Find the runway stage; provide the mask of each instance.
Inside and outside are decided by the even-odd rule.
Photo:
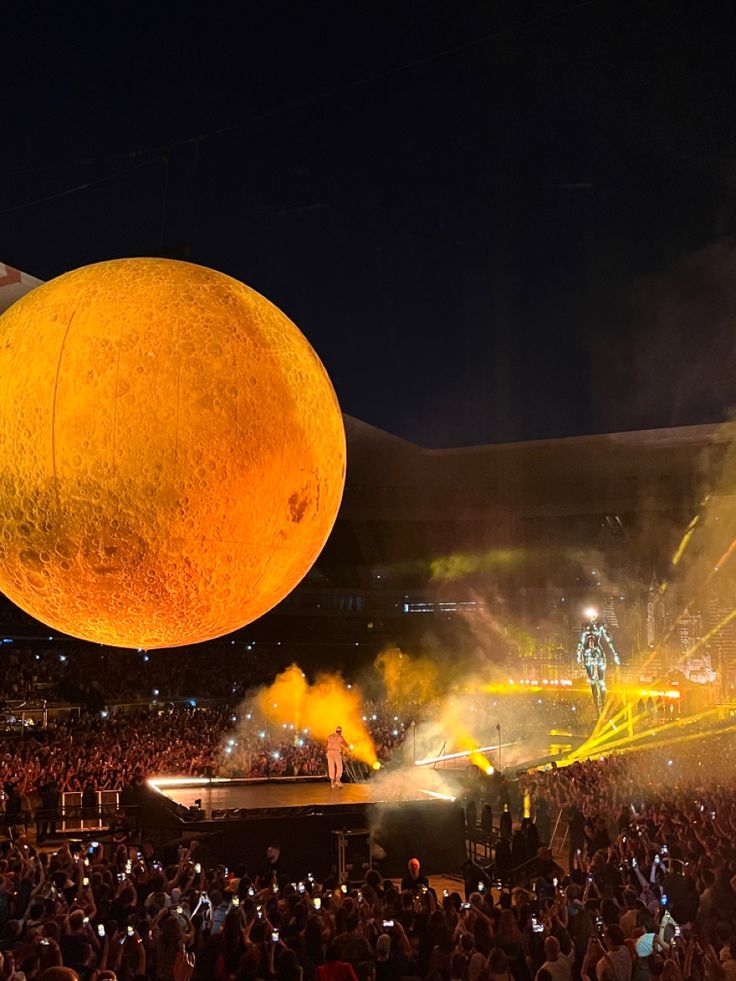
[[[296,809],[300,811],[336,807],[428,800],[432,799],[432,795],[407,787],[405,792],[388,796],[382,790],[381,782],[377,780],[363,783],[346,783],[340,788],[334,790],[324,778],[310,779],[287,778],[268,781],[258,780],[214,780],[201,783],[193,783],[182,780],[175,783],[154,779],[148,781],[152,787],[181,806],[192,807],[198,799],[208,818],[216,811],[237,809],[253,812],[266,810],[273,811]]]
[[[364,832],[350,836],[356,855],[353,865],[357,868],[363,859],[356,853],[361,846],[367,857],[369,835],[383,873],[392,876],[403,875],[409,858],[418,855],[427,874],[456,873],[465,858],[464,813],[460,803],[392,782],[390,798],[379,779],[332,789],[325,779],[282,778],[273,780],[242,780],[158,777],[150,780],[141,801],[141,815],[144,832],[162,844],[187,842],[194,836],[206,843],[211,860],[232,866],[242,862],[250,869],[262,860],[266,847],[275,841],[284,845],[296,870],[329,873],[335,866],[337,837],[343,832]]]

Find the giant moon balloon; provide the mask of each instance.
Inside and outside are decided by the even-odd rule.
[[[156,259],[125,259],[80,268],[35,289],[0,317],[0,587],[19,607],[54,628],[93,642],[146,649],[193,643],[223,635],[259,617],[286,596],[314,563],[333,525],[344,486],[346,451],[341,413],[328,374],[305,337],[281,311],[252,289],[221,273],[188,263]]]

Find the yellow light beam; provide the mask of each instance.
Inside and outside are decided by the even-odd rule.
[[[684,734],[673,738],[669,738],[665,741],[656,741],[650,744],[625,747],[617,752],[621,754],[625,754],[652,749],[669,748],[673,746],[695,741],[705,740],[718,737],[736,732],[736,723],[721,729],[716,729],[706,732],[700,732]]]
[[[697,588],[695,595],[707,587],[715,575],[720,572],[736,549],[736,537],[731,543],[725,552],[715,564],[703,584]]]
[[[613,731],[608,730],[595,737],[591,737],[582,745],[590,746],[594,746],[605,743],[614,738],[620,737],[620,733],[615,727]],[[642,719],[647,717],[648,713],[646,710],[632,717],[631,721],[631,725],[635,725]],[[629,727],[628,720],[625,728]],[[631,738],[629,735],[625,738]]]
[[[713,570],[709,576],[707,581],[708,583],[715,573],[721,570],[736,550],[736,539],[735,537],[724,554],[717,562]]]
[[[435,799],[449,801],[451,802],[456,800],[456,798],[450,795],[435,791],[423,788],[421,792]]]
[[[618,710],[609,712],[604,724],[598,729],[599,733],[602,733],[625,718],[627,710],[627,706],[625,702]],[[619,704],[617,700],[614,704]],[[596,735],[595,728],[593,734]]]
[[[580,753],[593,755],[593,750],[597,747],[604,745],[613,739],[619,736],[619,731],[615,728],[618,722],[628,728],[635,725],[649,714],[646,709],[634,716],[630,720],[626,718],[628,705],[624,703],[622,707],[605,722],[603,728],[599,728],[600,719],[590,736],[579,746],[573,755],[577,757]],[[633,693],[641,696],[656,695],[656,692],[636,688]],[[624,738],[636,738],[628,735]],[[664,689],[661,694],[667,695]],[[612,733],[610,726],[615,727]],[[610,700],[615,704],[615,698]],[[671,725],[671,722],[664,725]]]
[[[689,726],[717,712],[718,708],[713,708],[693,716],[663,724],[621,739],[614,740],[591,747],[581,746],[571,757],[572,761],[597,755],[606,755],[615,750],[619,751],[622,746],[629,746],[638,743],[646,742],[652,738],[685,726]]]
[[[499,748],[499,744],[496,743],[490,746],[472,748],[467,750],[423,759],[415,761],[415,766],[424,766],[449,760],[465,758],[475,753],[493,752]],[[516,741],[500,743],[500,748],[502,748],[514,745]]]
[[[700,514],[696,514],[689,524],[681,540],[679,545],[674,554],[671,561],[672,566],[677,566],[681,559],[691,539],[697,524],[700,519]]]
[[[603,711],[598,718],[591,734],[591,738],[604,731],[610,722],[615,711],[615,707],[618,703],[617,699],[609,694],[606,700]]]
[[[727,616],[723,618],[721,622],[714,627],[703,637],[698,641],[679,659],[678,664],[683,662],[686,658],[690,657],[696,652],[714,636],[722,630],[736,618],[736,608],[734,608]]]
[[[709,709],[702,713],[667,722],[655,727],[651,727],[638,733],[616,739],[612,733],[611,738],[605,740],[589,741],[580,746],[574,755],[600,752],[608,749],[613,745],[620,745],[630,742],[636,741],[649,735],[653,732],[659,733],[673,728],[691,724],[700,720],[717,709]],[[635,717],[631,723],[635,723],[648,714],[644,712]]]
[[[711,570],[703,583],[697,586],[693,594],[688,602],[678,615],[662,640],[644,662],[642,666],[642,670],[648,666],[667,642],[675,630],[691,604],[696,597],[707,587],[717,572],[721,571],[724,566],[736,551],[736,539],[735,537],[724,553]]]
[[[593,734],[578,748],[577,752],[594,748],[599,745],[602,745],[619,735],[618,731],[614,729],[614,732],[607,731],[597,736]],[[648,713],[645,711],[638,714],[631,719],[631,725],[637,724],[641,719],[646,717]],[[628,734],[626,738],[632,738]]]

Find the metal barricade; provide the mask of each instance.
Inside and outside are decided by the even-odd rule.
[[[60,829],[62,833],[72,831],[101,830],[107,828],[119,806],[119,791],[115,790],[96,791],[96,805],[90,809],[82,806],[82,793],[77,791],[65,792],[61,794],[61,812]]]
[[[333,870],[337,875],[340,884],[349,880],[363,881],[367,870],[372,868],[373,857],[372,852],[370,830],[361,828],[332,831],[334,857]]]
[[[369,777],[370,771],[367,765],[347,757],[343,759],[344,769],[352,783],[361,783],[366,781]]]

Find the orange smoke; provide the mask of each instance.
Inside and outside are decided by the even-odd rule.
[[[314,684],[309,683],[303,671],[295,663],[278,675],[270,686],[261,690],[256,697],[257,705],[261,714],[271,722],[280,725],[294,725],[296,733],[307,728],[312,739],[324,741],[338,726],[342,726],[344,737],[351,747],[353,757],[372,766],[377,762],[375,747],[363,719],[362,696],[360,689],[353,685],[349,689],[339,675],[318,675]]]
[[[481,721],[470,711],[467,701],[463,698],[449,700],[443,707],[441,718],[442,731],[451,735],[451,745],[461,751],[469,751],[468,760],[488,776],[494,772],[494,767],[483,753],[478,751],[481,744],[473,731]]]
[[[490,775],[494,772],[494,768],[487,758],[481,753],[477,751],[474,751],[470,753],[468,758],[470,763],[473,764],[482,770],[486,775]]]
[[[406,655],[397,647],[391,645],[380,652],[375,661],[375,667],[381,675],[387,697],[390,703],[401,705],[416,702],[425,704],[437,698],[442,690],[438,665],[427,657],[414,658]]]

